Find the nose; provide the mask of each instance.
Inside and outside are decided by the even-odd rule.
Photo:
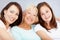
[[[14,16],[11,16],[11,19],[14,19]]]
[[[48,17],[50,15],[47,13],[46,12],[45,17]]]
[[[15,19],[17,17],[15,16],[17,15],[13,14],[12,13],[11,18]]]

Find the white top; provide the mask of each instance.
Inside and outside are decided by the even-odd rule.
[[[57,24],[57,29],[55,28],[52,29],[47,31],[45,28],[44,28],[39,24],[36,25],[34,29],[36,31],[34,32],[41,31],[42,30],[46,32],[48,36],[49,36],[54,40],[60,40],[60,23],[58,21]]]
[[[6,29],[9,33],[10,29],[10,26],[7,30],[6,27],[2,20],[0,20],[0,28]]]
[[[0,19],[0,28],[2,28],[6,29],[5,25]]]

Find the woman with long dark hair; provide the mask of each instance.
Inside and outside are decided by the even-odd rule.
[[[53,13],[52,9],[49,5],[49,4],[45,2],[42,2],[37,5],[38,11],[38,23],[35,28],[36,33],[43,39],[41,40],[60,40],[60,26],[59,22],[57,22]]]
[[[11,26],[18,25],[21,21],[22,16],[21,18],[22,14],[22,10],[20,5],[16,2],[11,2],[9,3],[3,8],[1,12],[0,23],[0,39],[3,40],[12,40],[12,37],[11,37],[9,32],[11,27]],[[18,24],[17,25],[17,23],[18,23]]]

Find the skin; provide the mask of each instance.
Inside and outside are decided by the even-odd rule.
[[[50,10],[47,6],[42,6],[44,7],[41,7],[40,11],[41,9],[41,16],[43,20],[47,23],[49,23],[52,17],[52,14]],[[42,9],[43,9],[43,10],[42,11]]]
[[[13,39],[8,32],[5,31],[7,30],[0,28],[0,35],[1,33],[0,38],[2,40],[13,40]]]
[[[8,28],[9,26],[9,25],[16,21],[18,18],[19,12],[18,8],[14,5],[11,6],[11,8],[10,6],[8,10],[4,10],[4,16],[7,24],[6,25]]]
[[[4,10],[4,14],[5,20],[7,24],[5,25],[6,27],[6,29],[0,28],[0,36],[1,40],[13,40],[13,39],[9,33],[10,32],[7,32],[8,29],[10,24],[11,24],[17,20],[18,18],[19,12],[18,8],[14,5],[10,6],[7,10]]]
[[[37,13],[38,12],[36,7],[35,6],[31,6],[31,7],[25,10],[23,14],[23,18],[22,23],[18,26],[20,27],[26,30],[27,30],[31,29],[31,25],[36,21]]]
[[[41,14],[41,18],[47,23],[47,28],[50,29],[50,27],[49,22],[50,22],[52,18],[52,14],[50,10],[47,6],[43,5],[45,6],[42,6],[40,10]],[[43,39],[41,40],[52,40],[52,38],[47,35],[43,30],[39,30],[38,32],[37,30],[37,34]]]

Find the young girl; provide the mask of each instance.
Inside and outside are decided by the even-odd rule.
[[[41,40],[60,40],[60,26],[59,22],[56,21],[55,17],[51,8],[48,4],[49,3],[43,2],[41,4],[40,2],[37,6],[38,10],[38,21],[39,25],[38,23],[35,28],[35,32],[43,39]]]
[[[20,24],[21,20],[20,22],[21,17],[19,16],[22,16],[22,10],[20,5],[16,2],[11,2],[9,3],[3,8],[1,12],[0,25],[0,39],[3,40],[12,40],[12,38],[9,32],[11,27],[12,26],[17,25],[19,24],[13,24],[19,22]]]

